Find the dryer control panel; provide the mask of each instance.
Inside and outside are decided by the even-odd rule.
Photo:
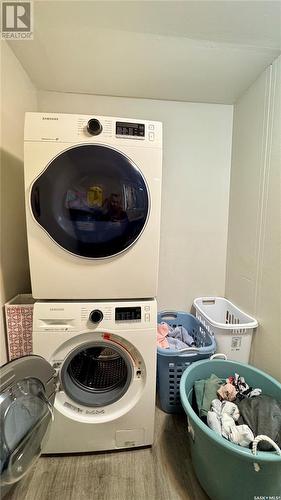
[[[123,117],[112,117],[96,115],[83,115],[52,113],[41,113],[27,112],[25,122],[25,142],[42,142],[79,144],[96,143],[119,148],[120,146],[125,147],[155,148],[162,149],[162,123],[158,121],[143,120]]]
[[[116,121],[116,135],[119,136],[127,136],[144,138],[145,136],[145,125],[142,123],[132,123]]]

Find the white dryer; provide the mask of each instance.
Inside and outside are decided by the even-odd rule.
[[[115,299],[152,298],[157,294],[162,162],[162,124],[158,122],[110,117],[47,113],[27,113],[25,124],[25,177],[27,232],[33,297],[40,299]]]
[[[4,476],[20,479],[23,470],[28,468],[27,462],[34,459],[42,451],[46,453],[69,453],[128,448],[151,445],[153,441],[154,425],[156,374],[156,345],[157,309],[155,300],[112,302],[37,302],[34,307],[34,331],[33,335],[34,355],[14,361],[4,367],[1,380],[0,414],[4,431],[7,452],[3,459],[2,467]],[[49,425],[49,437],[42,450],[41,441]],[[18,462],[18,474],[15,470]]]

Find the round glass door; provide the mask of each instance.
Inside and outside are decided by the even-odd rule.
[[[61,380],[63,389],[72,400],[78,403],[86,406],[97,407],[109,405],[119,400],[126,392],[130,384],[132,377],[132,367],[130,359],[124,350],[118,347],[99,342],[100,343],[93,343],[86,347],[80,348],[71,353],[64,363],[61,373]]]
[[[112,148],[100,145],[92,144],[77,146],[66,150],[51,161],[44,171],[34,182],[31,191],[31,207],[35,219],[56,243],[73,254],[87,258],[105,258],[119,254],[135,243],[145,227],[149,213],[149,198],[148,189],[142,174],[129,158]]]
[[[1,485],[13,484],[22,478],[34,463],[41,453],[43,444],[47,436],[47,432],[52,419],[52,410],[50,404],[46,398],[44,388],[42,384],[38,379],[32,378],[17,381],[13,387],[1,394],[0,403],[1,435],[0,433],[0,449]]]

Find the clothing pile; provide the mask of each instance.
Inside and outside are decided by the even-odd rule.
[[[194,339],[183,326],[179,326],[173,327],[164,322],[160,323],[162,324],[158,324],[157,331],[157,343],[159,347],[166,349],[182,350],[188,347],[195,346],[195,342]]]
[[[257,435],[264,435],[269,437],[281,448],[281,402],[268,395],[263,395],[261,389],[249,387],[244,378],[235,372],[234,376],[230,376],[225,380],[219,379],[216,375],[212,374],[208,379],[195,381],[194,386],[195,398],[199,416],[213,431],[232,442],[244,447],[249,447]],[[274,448],[266,441],[260,443],[259,449],[265,451],[270,451]]]

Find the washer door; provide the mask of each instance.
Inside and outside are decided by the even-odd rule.
[[[55,395],[55,387],[53,369],[47,361],[38,356],[28,356],[13,361],[3,366],[0,370],[1,383],[0,388],[0,416],[1,424],[0,447],[0,485],[10,485],[18,481],[25,475],[36,460],[40,456],[43,442],[47,435],[48,428],[52,418],[52,407]]]
[[[93,342],[78,348],[71,353],[64,362],[61,372],[61,381],[63,389],[70,398],[74,401],[85,406],[95,407],[106,406],[112,404],[120,399],[126,392],[131,382],[133,372],[131,359],[125,350],[117,346],[100,341],[101,342]]]
[[[89,258],[104,258],[114,256],[124,251],[129,247],[134,244],[143,231],[149,215],[149,197],[147,185],[140,171],[129,158],[112,148],[95,144],[76,146],[66,150],[51,161],[44,171],[33,183],[31,193],[31,209],[36,220],[55,242],[68,251],[79,256]]]

